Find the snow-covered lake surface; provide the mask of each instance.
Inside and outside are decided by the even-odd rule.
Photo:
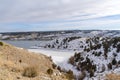
[[[73,51],[67,51],[57,50],[43,49],[27,49],[31,52],[34,52],[43,54],[48,56],[52,56],[51,57],[54,63],[61,67],[63,69],[68,70],[72,70],[75,75],[76,73],[76,75],[80,73],[70,64],[68,64],[68,59],[72,56],[73,56],[75,52]]]
[[[28,49],[29,51],[43,54],[49,56],[51,56],[54,62],[56,63],[60,63],[67,59],[73,55],[74,55],[74,52],[72,51],[67,51],[57,50],[43,49]]]

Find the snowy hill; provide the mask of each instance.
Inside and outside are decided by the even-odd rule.
[[[73,65],[74,69],[76,69],[80,74],[80,75],[76,77],[79,78],[81,80],[83,80],[83,77],[85,80],[92,79],[103,79],[101,80],[105,79],[101,76],[106,76],[104,75],[112,72],[117,73],[119,73],[120,65],[120,34],[116,34],[119,32],[109,32],[105,31],[101,32],[102,31],[98,32],[94,31],[95,32],[87,33],[90,35],[88,37],[78,36],[78,33],[76,37],[74,33],[74,35],[70,35],[66,37],[60,37],[46,44],[45,44],[44,48],[56,49],[61,50],[67,50],[76,51],[76,52],[68,61],[69,64]],[[93,34],[95,35],[90,37],[91,34]],[[81,77],[82,74],[82,79]]]
[[[85,47],[87,40],[87,39],[96,37],[103,38],[110,37],[108,38],[120,37],[120,31],[77,31],[79,32],[75,32],[62,35],[57,35],[57,38],[53,39],[55,40],[49,41],[49,42],[44,44],[44,45],[43,44],[39,46],[43,46],[44,46],[44,48],[56,49],[63,50],[63,49],[66,50],[72,50],[76,51],[83,50],[84,46]]]
[[[106,37],[110,37],[113,36],[111,37],[118,36],[116,37],[120,36],[120,31],[118,30],[119,31],[115,30],[68,30],[64,31],[49,31],[39,32],[41,31],[35,32],[36,31],[30,32],[18,32],[4,33],[0,33],[0,40],[45,40],[43,41],[50,40],[48,41],[52,40],[57,39],[61,37],[65,38],[66,37],[84,37],[82,38],[91,37],[97,36],[100,37],[104,37],[102,36]]]
[[[91,78],[96,78],[100,77],[100,73],[102,76],[106,73],[113,71],[114,72],[119,72],[120,70],[119,71],[120,65],[120,39],[119,37],[113,38],[104,38],[94,37],[96,38],[91,38],[87,39],[86,46],[82,49],[85,49],[81,52],[75,53],[75,55],[70,58],[68,62],[74,66],[77,70],[81,72],[81,75],[84,75],[84,77],[82,77],[87,79]]]

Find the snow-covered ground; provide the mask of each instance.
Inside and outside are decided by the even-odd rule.
[[[28,51],[33,52],[40,53],[48,56],[52,56],[51,57],[54,63],[61,67],[63,69],[68,70],[72,70],[75,75],[78,75],[79,74],[79,70],[78,72],[71,64],[68,64],[68,59],[72,56],[73,56],[75,52],[74,51],[70,51],[58,50],[42,49],[43,48],[39,49],[28,49]]]
[[[120,48],[120,38],[103,38],[99,37],[89,38],[82,38],[76,39],[78,38],[74,37],[69,39],[71,39],[71,41],[70,42],[68,37],[68,39],[63,39],[63,41],[61,41],[61,38],[57,40],[53,40],[53,42],[51,44],[55,46],[51,48],[52,47],[46,48],[38,47],[38,49],[28,49],[29,51],[34,52],[41,53],[48,56],[51,56],[52,59],[54,63],[55,63],[63,69],[68,70],[72,70],[75,75],[79,75],[82,74],[82,69],[86,70],[86,78],[85,76],[84,80],[104,80],[106,74],[114,72],[115,73],[119,73],[120,71]],[[64,44],[60,46],[62,47],[67,46],[65,49],[61,48],[56,48],[57,44],[63,43],[64,41]],[[72,58],[71,64],[68,63],[68,59],[70,58],[69,62]],[[79,54],[75,54],[75,51],[79,52],[77,53]],[[93,73],[93,76],[90,76],[90,74],[92,75]],[[72,56],[74,57],[71,57]]]

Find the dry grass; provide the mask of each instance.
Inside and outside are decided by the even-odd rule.
[[[57,69],[53,69],[53,65],[52,67],[53,62],[51,61],[50,61],[49,57],[45,56],[45,55],[28,52],[27,50],[17,48],[11,45],[9,45],[5,43],[4,44],[3,46],[0,46],[0,80],[18,80],[16,79],[25,80],[46,80],[50,79],[55,80],[67,80],[64,74],[59,72]],[[52,69],[53,70],[53,74],[51,74],[51,77],[47,72],[48,69]]]
[[[107,74],[106,76],[106,80],[120,80],[120,74],[110,73],[112,74]]]

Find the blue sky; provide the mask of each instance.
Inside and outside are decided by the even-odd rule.
[[[0,32],[8,32],[27,31],[40,31],[59,30],[77,30],[75,29],[84,30],[94,29],[111,30],[120,30],[120,1],[118,0],[76,0],[0,0]]]

